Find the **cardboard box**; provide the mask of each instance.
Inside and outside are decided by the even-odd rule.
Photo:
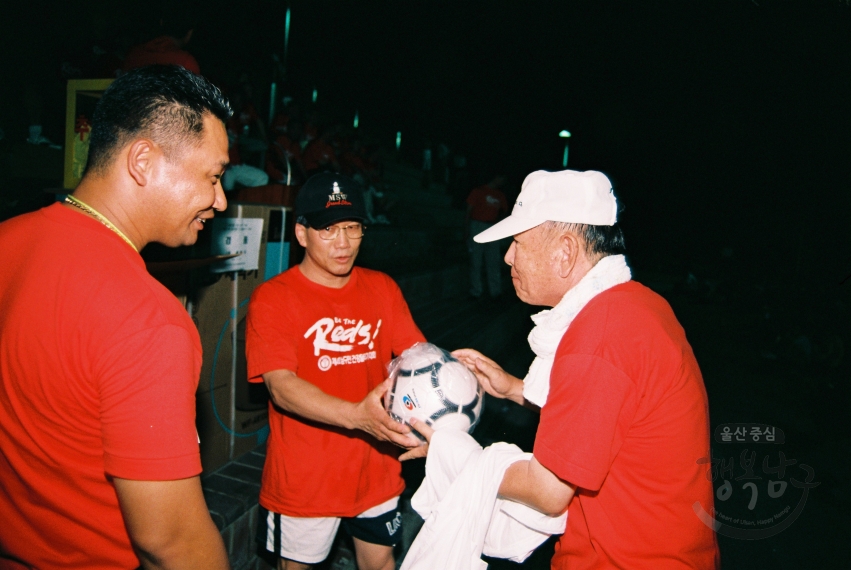
[[[249,298],[258,285],[288,268],[289,243],[283,241],[290,209],[279,206],[233,203],[217,218],[262,219],[259,254],[254,270],[221,273],[215,282],[194,292],[190,297],[190,311],[199,329],[204,356],[197,396],[197,421],[204,471],[211,471],[262,443],[268,434],[265,389],[262,384],[255,387],[248,386],[244,352],[244,322]],[[209,271],[217,271],[212,265]]]

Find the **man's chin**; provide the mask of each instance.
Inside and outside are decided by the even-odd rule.
[[[353,264],[348,265],[348,267],[341,268],[334,274],[340,277],[344,277],[350,275],[353,270],[353,265],[355,264],[351,263]]]
[[[175,248],[185,246],[189,246],[193,245],[197,242],[198,238],[198,233],[193,233],[182,236],[172,238],[165,240],[158,240],[157,242],[167,247]]]
[[[529,298],[525,293],[515,286],[514,289],[515,289],[515,293],[519,300],[527,304],[534,305],[536,304],[531,302],[530,302]]]

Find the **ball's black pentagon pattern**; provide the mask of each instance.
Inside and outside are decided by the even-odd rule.
[[[472,427],[476,425],[479,419],[475,417],[474,411],[479,402],[479,394],[477,393],[473,400],[467,405],[461,408],[461,413],[465,415],[469,418],[471,426]]]

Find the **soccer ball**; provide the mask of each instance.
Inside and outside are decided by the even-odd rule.
[[[385,393],[385,407],[395,420],[410,425],[411,418],[423,421],[436,430],[450,428],[471,432],[480,419],[484,402],[483,393],[474,374],[446,351],[430,343],[417,343],[393,360],[388,367],[389,375],[393,382],[392,388]],[[417,432],[413,431],[414,435],[425,441]]]

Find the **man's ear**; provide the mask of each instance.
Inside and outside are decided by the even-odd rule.
[[[157,149],[152,141],[148,139],[143,138],[133,141],[129,146],[127,152],[127,169],[128,173],[134,180],[138,186],[146,186],[152,178],[155,162],[159,154]]]
[[[307,227],[299,223],[295,223],[295,234],[298,242],[301,246],[306,248],[307,234]]]
[[[580,249],[582,245],[581,240],[573,232],[565,231],[556,239],[558,256],[558,276],[565,279],[571,272],[576,265],[580,254]]]

